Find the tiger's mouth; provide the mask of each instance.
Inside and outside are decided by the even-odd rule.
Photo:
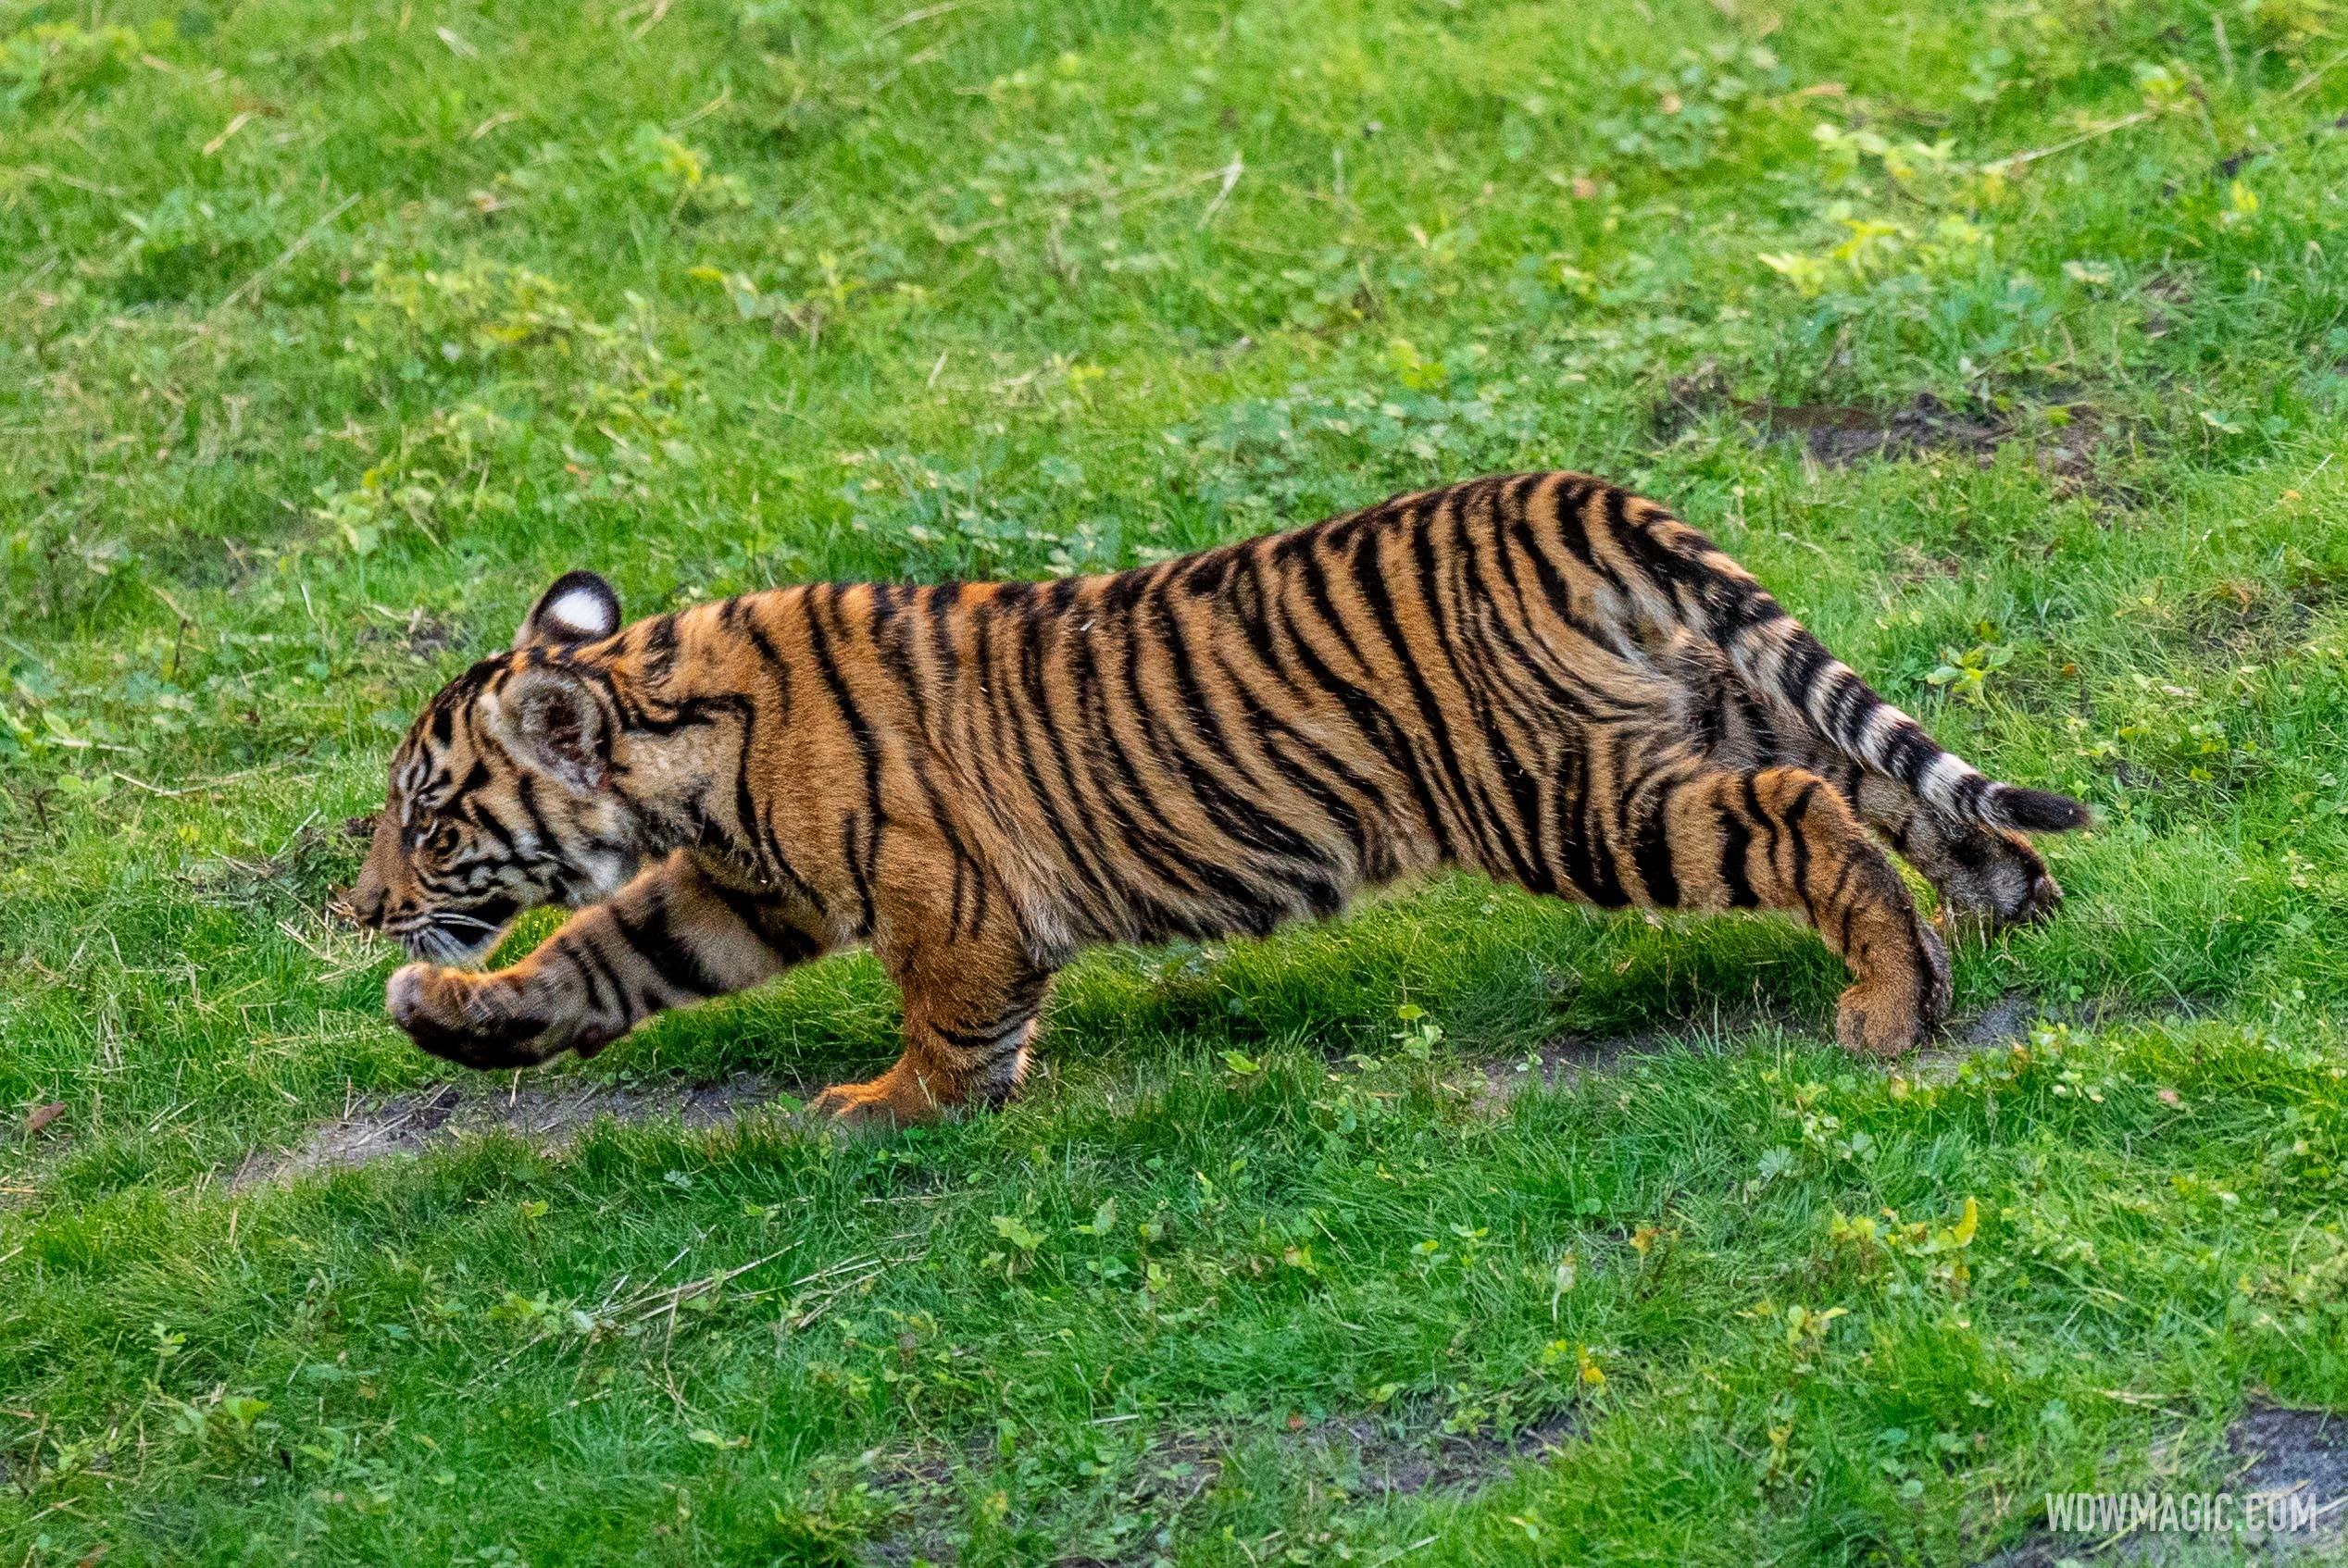
[[[444,910],[422,915],[390,932],[411,958],[460,967],[473,966],[493,951],[519,908],[515,902],[502,899],[468,911]]]

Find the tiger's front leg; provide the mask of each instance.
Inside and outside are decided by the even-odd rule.
[[[654,1014],[752,987],[821,952],[821,940],[781,902],[721,881],[688,852],[678,852],[642,872],[609,901],[579,912],[529,956],[505,970],[479,972],[419,963],[403,966],[390,977],[386,999],[393,1017],[423,1051],[462,1065],[489,1071],[537,1064],[568,1049],[590,1057]]]
[[[874,946],[902,994],[905,1050],[889,1071],[868,1081],[833,1086],[811,1101],[807,1114],[814,1122],[841,1128],[878,1130],[930,1123],[957,1109],[996,1107],[1013,1098],[1023,1081],[1052,971],[1034,959],[1007,918],[955,931],[932,910],[906,910]]]

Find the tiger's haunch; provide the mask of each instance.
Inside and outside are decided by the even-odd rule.
[[[618,600],[600,578],[574,571],[547,590],[506,653],[476,665],[432,699],[392,760],[388,802],[348,908],[420,958],[391,978],[391,1012],[427,1051],[484,1069],[597,1050],[654,1013],[748,987],[834,948],[869,943],[903,991],[906,1051],[882,1077],[827,1091],[814,1110],[843,1120],[916,1121],[1017,1090],[1052,973],[1086,944],[1261,933],[1291,919],[1334,915],[1364,887],[1448,865],[1600,906],[1777,910],[1808,923],[1854,971],[1836,1026],[1849,1048],[1886,1055],[1923,1039],[1947,1007],[1947,963],[1878,838],[1934,883],[1945,914],[1993,925],[2043,917],[2061,895],[2022,832],[2085,825],[2078,802],[1987,779],[1870,689],[1709,541],[1656,504],[1580,474],[1502,476],[1402,497],[1329,521],[1125,573],[1031,583],[815,585],[775,590],[622,626]],[[511,968],[468,971],[519,911],[552,902],[579,913]]]

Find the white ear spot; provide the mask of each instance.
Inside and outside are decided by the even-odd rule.
[[[574,589],[559,596],[545,609],[547,617],[583,636],[597,637],[607,635],[612,628],[607,623],[605,604],[597,594],[587,589]]]

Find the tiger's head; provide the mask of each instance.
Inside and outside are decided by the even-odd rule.
[[[632,813],[608,781],[618,719],[608,689],[581,651],[618,632],[621,608],[612,589],[593,573],[579,571],[562,577],[538,600],[506,653],[479,662],[434,695],[391,759],[385,806],[376,817],[369,852],[356,883],[339,902],[352,919],[397,939],[411,956],[452,965],[485,956],[518,915],[546,903],[576,905],[609,896],[633,873],[640,855]]]

